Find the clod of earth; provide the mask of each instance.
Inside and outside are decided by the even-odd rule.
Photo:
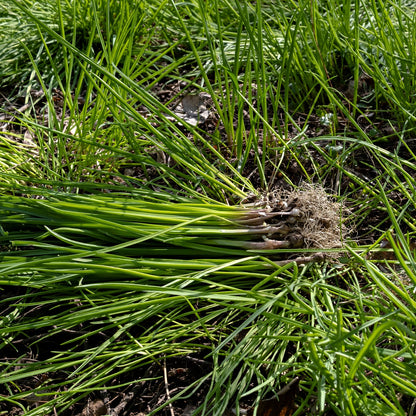
[[[241,223],[252,225],[252,234],[262,234],[263,242],[249,242],[244,245],[246,249],[263,249],[298,248],[302,247],[313,248],[340,248],[348,231],[341,219],[342,207],[340,203],[331,201],[321,186],[304,186],[303,189],[283,193],[275,192],[267,194],[253,205],[258,206],[264,206],[264,208],[252,210]]]

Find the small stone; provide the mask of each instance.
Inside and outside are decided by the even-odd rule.
[[[81,414],[83,416],[102,416],[107,414],[107,409],[104,403],[101,399],[97,399],[93,401],[89,401],[85,407],[84,408]]]

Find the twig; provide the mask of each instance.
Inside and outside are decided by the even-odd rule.
[[[163,371],[165,387],[167,399],[169,403],[169,408],[171,416],[175,416],[172,404],[170,401],[170,395],[169,390],[168,377],[166,363],[166,356],[164,359]]]
[[[142,387],[144,382],[139,382],[133,387],[131,391],[122,395],[122,399],[118,405],[111,410],[108,402],[106,405],[110,410],[109,414],[111,414],[111,416],[119,416],[126,408],[135,397],[138,392]],[[142,394],[140,398],[144,398]]]
[[[415,398],[412,404],[409,412],[409,416],[413,416],[414,415],[414,411],[416,406],[416,400]]]
[[[121,401],[116,407],[111,410],[111,416],[118,416],[127,406],[133,399],[135,396],[135,395],[134,391],[131,391],[123,396]]]

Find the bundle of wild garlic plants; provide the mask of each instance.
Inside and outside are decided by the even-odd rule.
[[[210,204],[184,199],[180,202],[167,201],[168,196],[153,196],[143,192],[144,198],[138,199],[109,195],[55,195],[48,198],[35,198],[5,196],[0,198],[0,212],[2,216],[2,243],[16,249],[9,253],[13,259],[23,256],[36,259],[42,251],[60,256],[60,262],[63,255],[73,258],[102,255],[106,253],[131,255],[136,257],[209,256],[220,253],[225,256],[246,255],[248,251],[269,254],[275,250],[309,247],[322,248],[339,248],[341,228],[340,205],[330,201],[322,188],[314,187],[286,194],[282,197],[270,195],[249,206],[229,206],[217,203]]]

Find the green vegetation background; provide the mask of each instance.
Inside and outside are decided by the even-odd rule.
[[[144,368],[172,357],[198,354],[213,365],[170,401],[178,404],[208,384],[205,395],[195,412],[222,416],[226,410],[270,396],[297,376],[301,377],[296,414],[343,415],[413,415],[416,395],[415,381],[416,265],[413,241],[415,234],[416,11],[411,2],[373,0],[337,1],[186,1],[85,0],[62,1],[3,0],[0,5],[0,64],[1,110],[0,119],[1,305],[0,411],[6,415],[10,406],[20,408],[21,414],[38,415],[68,411],[95,392],[129,386],[144,380]],[[189,239],[177,232],[177,249],[155,257],[163,249],[164,217],[172,231],[188,222],[215,217],[211,230],[221,235],[224,218],[239,216],[240,203],[277,187],[297,188],[303,181],[322,185],[344,208],[339,221],[348,220],[355,230],[337,260],[322,264],[279,264],[263,254],[249,253],[234,256],[230,250],[206,257],[189,255]],[[211,120],[195,124],[184,121],[175,108],[182,98],[190,94],[207,96]],[[148,234],[136,234],[128,219],[131,211],[144,209],[141,201],[159,206],[150,210]],[[150,255],[129,249],[130,245],[157,239]],[[371,257],[381,241],[388,243],[395,256]],[[42,344],[64,333],[66,338],[46,356]],[[173,212],[173,201],[190,204],[186,214]],[[32,378],[47,374],[47,379],[36,387],[24,388]],[[97,215],[79,214],[76,202]],[[97,344],[90,340],[105,333],[105,339]],[[69,218],[65,226],[59,226],[62,218]],[[170,404],[166,401],[151,414]],[[295,254],[311,254],[301,248]],[[48,400],[29,400],[34,395]]]

